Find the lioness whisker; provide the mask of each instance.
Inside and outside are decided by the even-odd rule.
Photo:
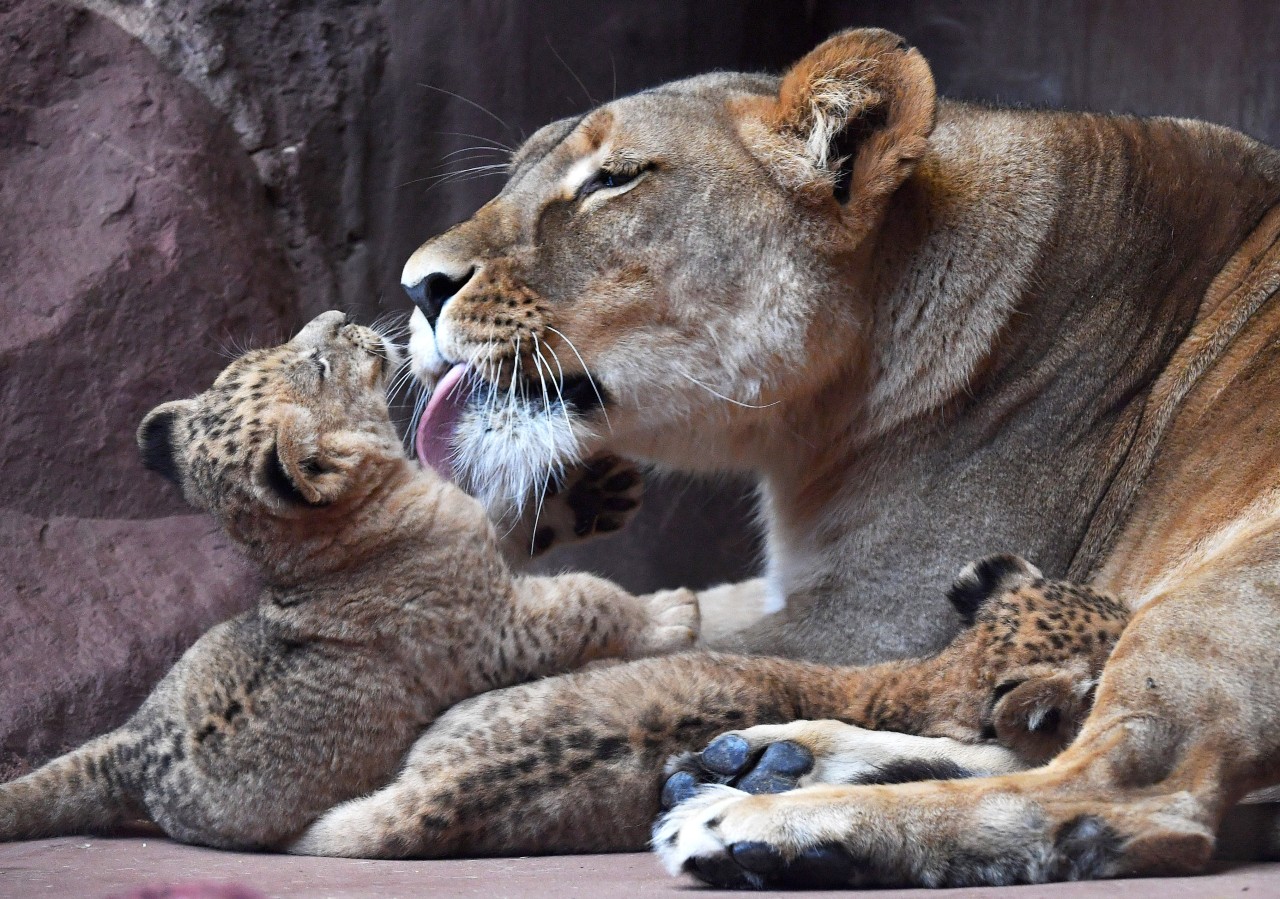
[[[720,399],[738,406],[745,408],[758,410],[770,408],[774,406],[779,405],[782,401],[775,401],[771,403],[760,405],[753,404],[741,401],[724,395],[716,391],[712,388],[674,366],[671,367],[675,372],[706,391]]]
[[[417,86],[433,90],[455,98],[473,107],[491,118],[500,124],[509,132],[515,133],[515,130],[504,120],[487,108],[475,101],[455,92],[426,83],[419,82]]]
[[[567,427],[572,431],[572,425],[563,396],[562,385],[564,375],[558,359],[556,359],[557,368],[559,369],[559,380],[553,378],[552,382],[555,387],[561,411]],[[535,353],[545,364],[546,360],[541,353],[541,346],[535,334],[534,341]],[[547,349],[554,355],[554,351],[547,345]],[[549,374],[550,364],[546,363]]]
[[[548,329],[560,337],[568,346],[578,359],[583,368],[583,372],[598,400],[600,409],[610,431],[613,431],[603,398],[594,379],[583,358],[569,338],[556,328],[546,325]]]
[[[485,141],[510,153],[516,153],[516,148],[495,139],[481,135],[467,132],[447,131],[435,131],[433,134],[449,136],[465,137]]]
[[[501,166],[495,171],[488,171],[470,175],[466,177],[456,179],[439,181],[428,186],[423,192],[424,195],[442,184],[458,184],[489,177],[505,177],[506,173],[506,166]]]
[[[462,169],[425,176],[421,178],[414,179],[397,186],[401,188],[422,183],[429,183],[430,188],[442,183],[450,183],[461,180],[470,180],[479,173],[487,175],[498,171],[505,172],[507,168],[507,163],[491,163]]]
[[[442,162],[440,167],[449,163],[444,163],[443,161],[462,154],[473,153],[478,156],[495,154],[504,155],[509,155],[509,151],[495,147],[475,146],[469,146],[452,151],[439,157]]]
[[[536,548],[536,537],[541,514],[545,501],[547,486],[547,480],[543,479],[538,491],[533,524],[530,536],[530,554],[532,555]],[[546,387],[546,380],[542,370],[541,355],[538,351],[538,341],[536,335],[532,335],[534,343],[534,353],[531,357],[538,375],[544,401],[544,406],[549,412],[550,405],[549,394]]]
[[[421,416],[425,410],[428,401],[429,395],[425,390],[419,393],[415,405],[414,411],[411,417],[407,434],[409,441],[410,451],[416,454],[418,449],[417,444],[417,437],[418,427]]]
[[[545,36],[545,41],[548,47],[556,58],[566,70],[570,74],[586,96],[592,107],[600,105],[590,93],[581,79],[577,74],[564,59],[551,42],[549,36]]]

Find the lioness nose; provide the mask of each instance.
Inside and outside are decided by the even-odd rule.
[[[471,279],[475,271],[473,267],[457,278],[442,272],[433,272],[412,285],[404,285],[405,290],[411,300],[422,312],[433,329],[446,302],[459,292]]]

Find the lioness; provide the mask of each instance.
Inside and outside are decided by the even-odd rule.
[[[278,848],[333,804],[385,784],[424,725],[452,704],[488,689],[574,668],[594,659],[675,651],[693,644],[698,608],[690,591],[665,591],[639,598],[593,576],[515,577],[502,561],[496,531],[477,502],[407,458],[388,413],[385,390],[399,354],[389,340],[328,311],[283,346],[250,352],[231,363],[207,392],[158,406],[143,420],[137,436],[146,464],[178,483],[191,503],[212,513],[230,537],[261,569],[266,585],[256,607],[211,629],[186,652],[125,725],[10,783],[0,784],[0,841],[104,829],[130,816],[145,815],[178,840],[227,848]]]
[[[723,73],[668,84],[544,127],[514,156],[505,189],[472,218],[421,247],[402,275],[416,306],[411,353],[419,376],[472,383],[423,425],[460,477],[492,497],[529,492],[547,472],[605,449],[678,470],[746,470],[758,476],[768,552],[765,578],[709,597],[743,621],[762,606],[779,611],[743,628],[726,646],[813,660],[863,662],[939,648],[958,624],[933,597],[962,561],[995,550],[1019,551],[1046,571],[1122,596],[1136,612],[1103,672],[1092,713],[1075,743],[1045,767],[1000,777],[887,786],[814,786],[765,797],[717,787],[679,804],[661,826],[659,848],[670,867],[722,883],[803,881],[947,885],[1198,871],[1209,859],[1224,812],[1249,791],[1280,780],[1280,413],[1280,302],[1280,154],[1235,132],[1201,122],[991,109],[938,100],[927,62],[895,34],[851,30],[823,43],[781,78]],[[765,659],[703,656],[634,664],[540,684],[545,703],[529,705],[529,690],[490,694],[470,712],[519,720],[533,734],[561,704],[624,722],[627,745],[698,749],[707,722],[684,708],[718,690],[721,727],[786,720],[829,687],[820,677],[776,677]],[[534,784],[525,802],[471,807],[476,828],[493,827],[489,852],[636,847],[658,800],[655,764],[615,770],[607,815],[592,777]],[[327,828],[328,850],[394,854],[388,816],[448,812],[460,790],[502,779],[500,761],[476,751],[437,773],[423,767],[414,800],[367,802]],[[418,742],[420,758],[465,727],[462,708]],[[787,739],[819,755],[834,742],[793,725]],[[426,829],[414,852],[441,852]]]

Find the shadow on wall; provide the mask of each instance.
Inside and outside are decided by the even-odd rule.
[[[202,520],[187,513],[174,491],[137,465],[131,433],[147,407],[203,388],[222,364],[218,344],[274,341],[323,308],[344,307],[367,318],[410,309],[396,284],[402,262],[421,241],[469,215],[499,188],[503,150],[548,121],[665,80],[717,68],[780,70],[827,34],[847,25],[880,25],[900,31],[932,60],[942,92],[963,98],[1200,116],[1280,142],[1280,8],[1265,2],[876,2],[694,0],[473,0],[321,0],[300,4],[276,0],[82,0],[82,11],[43,0],[0,0],[0,209],[8,226],[0,231],[0,578],[0,693],[0,778],[117,723],[197,633],[252,599],[253,581]],[[744,488],[673,485],[650,492],[644,512],[630,530],[546,563],[597,570],[637,589],[747,577],[759,563]]]

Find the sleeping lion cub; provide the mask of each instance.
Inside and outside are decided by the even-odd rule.
[[[211,512],[230,536],[260,567],[266,584],[257,607],[210,630],[183,656],[126,724],[0,789],[0,841],[106,828],[130,816],[146,815],[177,840],[227,848],[279,848],[332,805],[386,784],[425,725],[460,699],[607,656],[637,657],[689,647],[695,639],[698,612],[693,594],[678,590],[637,598],[593,576],[515,577],[500,557],[495,532],[475,500],[406,458],[386,406],[385,389],[397,352],[376,333],[328,311],[282,347],[251,352],[231,364],[200,397],[159,405],[141,423],[137,437],[146,465],[179,483],[191,504]]]

